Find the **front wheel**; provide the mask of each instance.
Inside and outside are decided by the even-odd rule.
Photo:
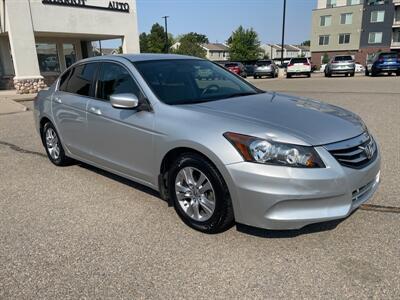
[[[367,70],[369,69],[365,69],[365,76],[369,76],[370,74],[371,73]]]
[[[169,194],[174,203],[175,210],[184,223],[197,230],[206,233],[216,233],[221,232],[231,227],[234,221],[233,209],[227,186],[218,171],[208,160],[197,154],[191,153],[187,153],[178,158],[173,164],[169,171],[168,180]]]
[[[66,155],[57,132],[54,126],[51,122],[47,122],[43,127],[42,136],[43,143],[45,147],[47,155],[51,162],[57,166],[63,166],[70,165],[73,161],[68,157]]]

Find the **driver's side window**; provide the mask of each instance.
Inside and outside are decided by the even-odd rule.
[[[100,70],[97,83],[97,98],[108,101],[110,100],[110,96],[114,94],[130,93],[136,95],[139,99],[141,95],[140,90],[138,86],[127,69],[120,65],[114,63],[110,63],[106,62],[101,64]]]

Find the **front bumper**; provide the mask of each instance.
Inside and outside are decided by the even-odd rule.
[[[244,162],[233,164],[226,166],[229,174],[228,187],[230,191],[234,207],[236,222],[261,228],[278,230],[285,229],[299,229],[309,224],[344,218],[366,201],[371,198],[378,187],[380,174],[380,152],[373,162],[363,169],[353,169],[344,167],[338,163],[324,147],[316,147],[327,168],[315,169],[306,169],[275,166]]]

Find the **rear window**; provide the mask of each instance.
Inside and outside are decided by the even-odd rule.
[[[387,59],[396,59],[400,56],[396,53],[382,53],[384,54],[380,54],[380,58]]]
[[[259,66],[266,66],[271,65],[271,61],[260,61],[256,63],[258,67]]]
[[[352,56],[337,56],[333,59],[336,61],[349,61],[353,60]]]
[[[89,96],[91,90],[93,78],[97,68],[97,63],[87,63],[89,64],[84,64],[76,66],[71,70],[71,74],[65,89],[65,91],[71,93],[85,96]]]
[[[240,65],[236,63],[228,63],[226,64],[225,65],[226,68],[234,67],[238,67]]]
[[[306,58],[295,58],[291,59],[290,63],[292,64],[299,63],[308,63],[308,59]]]

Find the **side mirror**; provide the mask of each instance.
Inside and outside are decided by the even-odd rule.
[[[114,94],[110,96],[110,101],[112,106],[116,108],[125,109],[137,108],[139,105],[139,101],[138,97],[134,94],[128,93],[122,93],[120,94]]]

